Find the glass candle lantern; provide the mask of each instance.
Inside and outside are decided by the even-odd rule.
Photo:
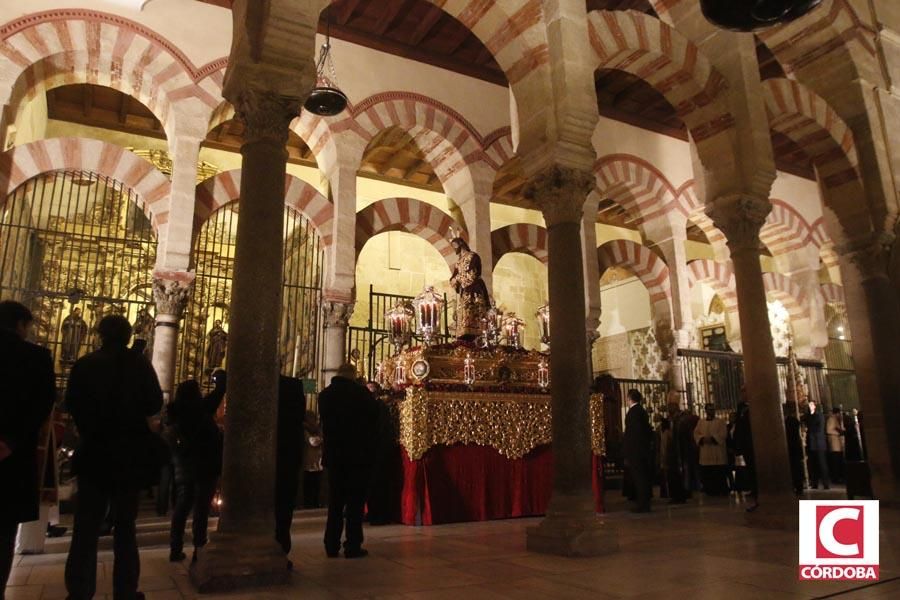
[[[476,377],[475,366],[475,362],[470,353],[467,353],[463,363],[464,369],[464,380],[465,384],[470,386],[474,384]]]
[[[403,363],[401,356],[398,355],[395,359],[394,380],[394,385],[400,387],[406,385],[407,382],[405,365]]]
[[[427,286],[425,290],[414,299],[413,303],[416,320],[417,332],[423,339],[426,345],[430,345],[433,338],[439,331],[441,311],[443,306],[444,301],[441,295],[436,292],[433,286]]]
[[[395,306],[385,313],[385,320],[390,341],[395,347],[395,351],[399,351],[400,348],[410,342],[412,335],[412,329],[415,316],[412,306],[407,302],[398,302]]]
[[[537,377],[538,383],[542,390],[546,390],[549,385],[549,369],[545,359],[542,358],[538,364]]]
[[[513,348],[518,349],[522,347],[522,338],[525,326],[525,322],[517,316],[512,311],[503,318],[503,330],[507,345]]]
[[[550,342],[550,313],[549,304],[547,303],[542,306],[536,311],[535,316],[537,318],[539,329],[540,327],[541,342],[549,346]]]

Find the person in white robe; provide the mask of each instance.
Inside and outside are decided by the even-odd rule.
[[[707,404],[705,408],[707,418],[699,420],[694,430],[694,437],[699,449],[699,459],[703,489],[704,493],[711,496],[729,495],[726,470],[728,461],[727,452],[727,426],[724,420],[716,416],[714,404]]]

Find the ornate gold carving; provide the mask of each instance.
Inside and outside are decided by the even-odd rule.
[[[717,198],[707,205],[706,212],[716,226],[725,234],[728,247],[732,252],[740,250],[754,250],[758,252],[761,248],[760,231],[772,207],[771,203],[766,199],[745,195],[736,194]]]
[[[545,221],[548,227],[562,223],[581,223],[587,195],[594,185],[594,176],[587,172],[571,168],[555,165],[534,176],[527,186],[524,193],[525,197],[533,201],[543,213]]]
[[[338,327],[346,328],[348,325],[354,310],[354,303],[348,303],[333,301],[324,301],[322,306],[325,328]]]
[[[474,393],[437,392],[417,387],[408,389],[405,397],[399,404],[399,432],[400,442],[412,460],[418,460],[431,448],[438,445],[471,444],[493,447],[506,457],[512,459],[520,458],[540,446],[552,443],[550,398],[546,395],[530,394]],[[602,395],[591,395],[592,448],[595,454],[602,454],[604,450]]]
[[[160,149],[145,149],[130,147],[126,149],[156,166],[162,173],[171,176],[173,171],[173,161],[170,155],[166,150]],[[197,175],[196,180],[199,183],[218,174],[221,170],[216,165],[203,161],[198,161],[197,166]]]
[[[235,108],[238,116],[245,124],[244,143],[251,143],[264,141],[283,146],[287,143],[290,123],[295,117],[299,116],[301,103],[299,99],[285,97],[270,91],[263,91],[252,88],[245,88],[240,94]]]
[[[154,277],[152,289],[158,315],[171,315],[180,319],[183,315],[190,295],[193,283],[193,273],[183,273],[184,277],[174,278]]]

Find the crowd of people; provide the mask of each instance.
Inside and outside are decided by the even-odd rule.
[[[627,392],[623,450],[625,470],[624,493],[634,504],[633,512],[649,512],[653,486],[659,485],[659,496],[672,504],[683,504],[697,492],[710,496],[746,495],[752,511],[756,496],[756,485],[750,407],[744,388],[742,398],[727,420],[719,415],[714,404],[705,405],[703,418],[682,408],[678,392],[669,392],[665,412],[654,429],[640,392],[633,389]],[[794,402],[785,403],[785,430],[794,491],[800,496],[807,487],[829,489],[832,482],[845,483],[847,468],[864,460],[865,455],[860,413],[855,408],[847,412],[836,406],[826,418],[815,401],[809,400],[799,412]]]
[[[139,344],[129,346],[134,330],[123,315],[107,315],[96,325],[101,348],[74,361],[69,371],[64,404],[78,434],[72,469],[77,482],[72,538],[65,568],[65,584],[69,600],[87,600],[95,596],[99,537],[110,531],[113,537],[113,597],[123,600],[144,599],[138,588],[140,569],[136,524],[141,494],[152,487],[157,489],[157,512],[165,516],[171,508],[170,561],[186,560],[184,536],[188,516],[192,517],[192,564],[208,540],[207,530],[222,471],[224,438],[220,415],[227,388],[227,374],[221,369],[213,373],[211,389],[207,394],[194,378],[177,384],[173,399],[166,405],[157,375]],[[394,452],[389,410],[376,397],[378,387],[357,378],[355,366],[344,364],[319,396],[319,415],[307,408],[302,380],[282,376],[279,382],[275,496],[273,536],[285,552],[286,568],[290,569],[291,526],[302,482],[303,505],[319,508],[323,494],[322,472],[327,471],[328,517],[322,544],[328,557],[364,558],[362,526],[366,504],[372,525],[392,520],[390,454]],[[20,524],[37,521],[40,507],[39,434],[56,402],[56,379],[51,352],[27,341],[35,319],[27,307],[15,301],[0,301],[0,380],[4,381],[0,402],[0,531],[0,599],[4,598]]]

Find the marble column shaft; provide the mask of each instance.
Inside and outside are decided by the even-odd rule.
[[[588,366],[585,326],[586,315],[581,230],[584,203],[593,180],[589,173],[560,167],[552,167],[536,176],[525,193],[543,212],[548,231],[550,323],[551,327],[550,379],[554,476],[552,496],[545,519],[528,533],[528,548],[535,551],[567,555],[596,555],[614,550],[616,545],[595,514],[591,475],[591,439],[589,405],[590,370]]]
[[[354,307],[354,302],[334,300],[325,300],[323,304],[323,316],[325,337],[322,376],[322,385],[327,386],[341,365],[348,361],[346,343],[348,326]]]
[[[299,106],[272,93],[247,91],[241,97],[238,112],[247,126],[241,152],[243,158],[234,270],[229,325],[226,436],[223,471],[223,507],[218,529],[220,533],[256,535],[270,534],[273,528],[275,445],[279,367],[278,342],[282,297],[284,198],[288,127]]]
[[[771,207],[768,200],[739,195],[716,199],[706,210],[716,225],[725,233],[733,264],[743,345],[744,379],[749,403],[760,505],[770,504],[785,507],[794,502],[783,414],[780,398],[776,360],[768,316],[768,309],[760,261],[761,242],[759,232]]]
[[[166,401],[170,400],[174,391],[179,325],[188,300],[195,274],[188,272],[178,273],[156,273],[153,283],[153,292],[156,308],[156,314],[152,356],[152,363],[157,373]]]
[[[900,421],[897,416],[900,409],[900,319],[898,299],[886,270],[886,261],[877,243],[872,243],[861,249],[840,253],[840,263],[851,335],[852,350],[862,413],[864,417],[863,432],[866,439],[867,457],[872,476],[873,491],[878,499],[895,506],[900,505]]]

